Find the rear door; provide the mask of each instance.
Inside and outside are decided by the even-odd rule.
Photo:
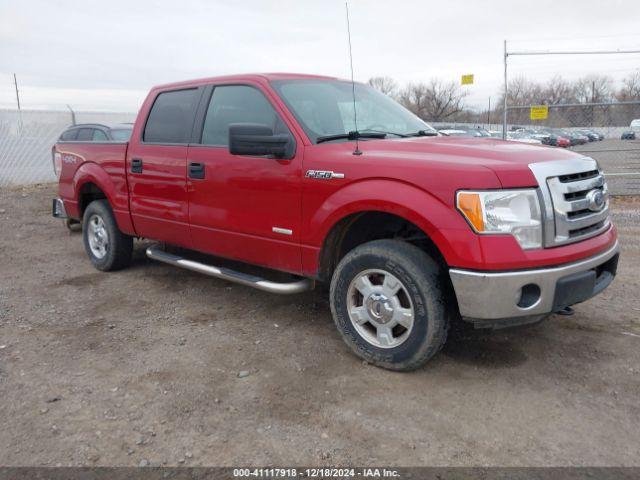
[[[297,145],[295,156],[289,160],[254,156],[230,155],[228,147],[228,126],[233,123],[256,123],[269,126],[276,133],[293,133],[283,119],[281,106],[256,84],[242,84],[209,86],[203,96],[193,143],[189,146],[188,165],[189,215],[194,248],[201,251],[295,273],[301,272],[301,250],[300,246],[302,142],[293,135]]]
[[[188,218],[188,204],[186,180],[186,156],[196,109],[201,92],[201,88],[185,88],[159,92],[155,98],[139,137],[131,140],[126,164],[130,197],[130,210],[135,229],[138,235],[186,247],[191,246]]]

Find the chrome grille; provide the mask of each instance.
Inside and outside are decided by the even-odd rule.
[[[545,218],[543,219],[545,246],[556,246],[580,241],[594,236],[605,230],[609,225],[609,211],[608,192],[604,176],[593,159],[587,158],[538,163],[529,165],[539,184]],[[600,191],[604,199],[604,206],[599,210],[592,204],[592,198]]]

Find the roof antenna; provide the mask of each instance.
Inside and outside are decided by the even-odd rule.
[[[356,102],[355,91],[355,86],[353,69],[352,48],[351,43],[350,26],[349,15],[348,2],[345,2],[347,25],[348,41],[349,49],[350,69],[351,73],[352,93],[354,113],[354,119],[355,131],[352,133],[355,138],[355,150],[353,151],[353,155],[362,155],[362,152],[359,148],[359,144],[358,140],[359,134],[357,122]]]

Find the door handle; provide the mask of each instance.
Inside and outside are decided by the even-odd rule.
[[[203,163],[197,162],[189,162],[188,170],[188,174],[189,178],[196,179],[205,179],[205,167]]]
[[[137,159],[137,158],[131,160],[131,173],[142,173],[143,171],[143,164],[142,159]]]

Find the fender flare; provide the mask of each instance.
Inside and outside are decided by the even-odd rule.
[[[447,205],[431,194],[410,183],[394,180],[376,178],[353,182],[333,193],[314,213],[308,224],[309,231],[308,244],[323,248],[325,239],[334,227],[344,218],[356,213],[370,211],[377,211],[396,215],[416,225],[430,238],[446,260],[450,250],[449,241],[443,232],[448,229],[468,228],[462,217],[458,215],[452,215],[452,206]]]
[[[80,194],[83,187],[88,183],[93,183],[104,193],[109,203],[113,209],[114,204],[111,192],[113,192],[115,187],[110,177],[100,166],[92,162],[85,162],[76,171],[73,178],[73,184],[74,198],[78,205],[80,204]]]
[[[121,192],[118,194],[117,188],[111,176],[100,166],[93,162],[84,162],[77,170],[74,175],[72,183],[76,208],[80,215],[80,194],[84,185],[91,183],[95,184],[104,194],[114,214],[118,227],[124,234],[135,235],[135,231],[129,211],[128,192]]]

